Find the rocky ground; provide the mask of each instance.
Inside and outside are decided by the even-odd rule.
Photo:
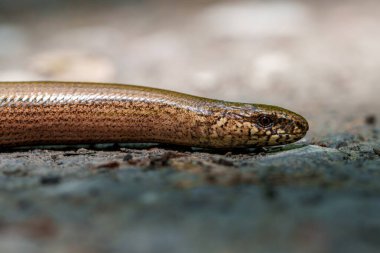
[[[141,144],[38,147],[1,151],[0,158],[0,252],[96,252],[208,252],[378,252],[380,248],[380,103],[378,99],[380,92],[380,37],[379,31],[380,4],[376,1],[175,1],[111,1],[106,5],[100,1],[39,1],[32,4],[27,1],[0,2],[0,80],[69,80],[135,83],[228,100],[276,104],[299,112],[309,120],[311,129],[307,137],[295,144],[275,148],[219,151]]]

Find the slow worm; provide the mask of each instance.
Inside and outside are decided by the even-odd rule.
[[[308,123],[302,116],[280,107],[258,104],[237,103],[198,97],[166,90],[129,85],[93,83],[63,82],[0,82],[0,147],[7,147],[61,144],[118,143],[136,142],[141,143],[162,143],[209,148],[230,148],[257,147],[287,144],[301,139],[306,133],[308,129]]]

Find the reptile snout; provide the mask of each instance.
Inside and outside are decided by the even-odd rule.
[[[295,115],[293,115],[292,133],[295,137],[295,138],[299,139],[306,135],[307,131],[309,130],[309,126],[308,123],[305,118],[297,114]]]
[[[297,128],[299,128],[302,132],[306,133],[309,129],[309,126],[307,121],[302,117],[303,118],[298,119],[298,120],[295,124]]]

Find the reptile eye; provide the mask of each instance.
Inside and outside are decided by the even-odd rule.
[[[272,125],[274,124],[272,123],[274,123],[272,118],[268,116],[260,116],[258,119],[258,124],[262,127],[268,127]]]

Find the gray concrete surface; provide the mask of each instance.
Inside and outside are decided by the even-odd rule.
[[[114,145],[39,147],[0,151],[0,252],[50,252],[129,252],[133,253],[158,252],[297,252],[325,253],[330,252],[380,252],[380,100],[380,42],[380,3],[376,1],[110,1],[40,1],[0,1],[0,80],[69,80],[132,83],[171,89],[203,96],[239,101],[280,105],[306,115],[311,127],[308,135],[298,143],[276,148],[221,151],[181,148],[162,145]]]

